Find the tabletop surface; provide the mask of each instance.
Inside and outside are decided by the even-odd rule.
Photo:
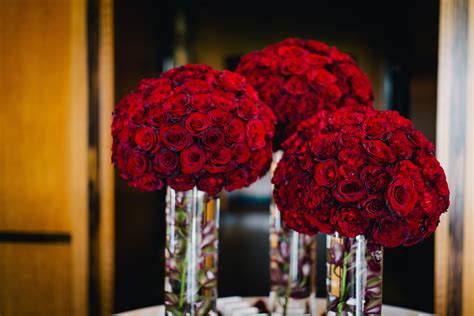
[[[384,316],[422,316],[433,315],[426,313],[417,311],[388,305],[383,305],[382,314]],[[160,316],[164,315],[164,306],[155,306],[116,314],[120,316]],[[260,297],[251,297],[247,298],[235,297],[218,299],[218,309],[221,311],[226,302],[237,302],[239,301],[248,303],[248,307],[244,308],[249,311],[249,307],[253,306],[254,303],[259,300],[266,300],[266,298]],[[317,298],[317,315],[323,315],[327,301],[323,298]],[[224,313],[224,316],[239,315],[265,315],[252,312],[247,312],[236,310],[227,311],[227,313]]]

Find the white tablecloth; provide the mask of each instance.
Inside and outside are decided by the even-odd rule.
[[[431,314],[421,312],[398,307],[387,305],[383,305],[383,311],[382,309],[383,316],[426,316]],[[155,306],[153,307],[146,308],[125,312],[117,315],[124,316],[164,316],[164,306]],[[324,312],[326,304],[326,300],[322,298],[317,298],[317,305],[318,315],[322,315]],[[266,298],[253,297],[251,298],[242,298],[242,300],[251,303],[252,305],[258,300],[266,300]]]

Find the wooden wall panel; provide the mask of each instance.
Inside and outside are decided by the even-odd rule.
[[[11,244],[0,244],[0,315],[72,315],[71,288],[72,283],[71,268],[71,247],[66,244],[49,244],[43,245],[35,243],[29,244],[15,243]]]
[[[14,1],[0,1],[0,91],[2,91],[0,99],[0,144],[0,208],[0,229],[42,231],[66,231],[70,229],[70,219],[67,211],[69,154],[68,148],[70,113],[68,108],[70,92],[70,48],[69,44],[70,28],[70,1],[64,1]]]

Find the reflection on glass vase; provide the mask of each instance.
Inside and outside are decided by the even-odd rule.
[[[216,303],[217,297],[218,224],[219,220],[219,199],[211,198],[204,192],[194,189],[187,191],[178,191],[168,188],[166,206],[166,216],[167,224],[165,257],[166,255],[165,288],[165,297],[166,315],[190,316],[195,315],[217,315]]]
[[[383,247],[380,246],[362,236],[358,236],[354,238],[342,237],[337,234],[327,235],[327,280],[326,280],[328,296],[327,311],[327,316],[340,315],[352,315],[356,316],[369,315],[381,315],[382,307]]]
[[[272,315],[281,315],[285,316],[294,315],[307,315],[316,316],[316,296],[315,292],[316,262],[316,237],[310,237],[287,228],[273,199],[270,206],[270,281],[271,279],[269,304]],[[276,152],[274,156],[272,168],[272,173],[281,156],[281,152]]]

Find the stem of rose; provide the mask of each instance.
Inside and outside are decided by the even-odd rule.
[[[346,284],[347,267],[348,259],[351,253],[348,253],[344,255],[343,263],[343,267],[341,275],[341,286],[339,302],[337,308],[338,306],[338,315],[342,315],[342,313],[345,303],[344,298],[345,300]]]
[[[178,308],[182,316],[183,314],[184,316],[184,312],[182,309],[184,304],[185,298],[185,291],[186,287],[185,285],[187,268],[187,264],[189,252],[189,250],[186,243],[185,257],[183,263],[182,261],[181,270],[180,289],[180,293],[179,308]]]
[[[285,294],[285,299],[283,309],[283,316],[285,316],[287,315],[287,311],[289,299],[289,297],[291,294],[291,289],[292,281],[291,274],[289,271],[288,275],[288,279],[287,286]]]

